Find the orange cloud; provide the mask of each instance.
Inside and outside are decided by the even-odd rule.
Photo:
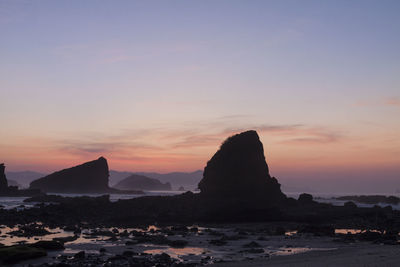
[[[388,105],[400,107],[400,98],[398,97],[390,97],[392,98],[388,98],[385,102],[386,105]]]

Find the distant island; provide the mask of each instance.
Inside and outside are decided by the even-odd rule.
[[[158,179],[155,179],[151,178],[141,175],[134,174],[130,176],[117,183],[114,187],[118,189],[125,190],[147,190],[145,191],[154,190],[164,190],[168,191],[172,189],[170,184],[169,182],[165,183],[161,183]]]

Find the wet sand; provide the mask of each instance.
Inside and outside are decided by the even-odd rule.
[[[348,232],[357,232],[350,229],[336,229],[336,236],[317,236],[307,233],[299,234],[295,231],[289,231],[281,235],[272,235],[264,231],[266,225],[258,224],[236,224],[223,227],[201,227],[195,226],[195,231],[185,227],[181,228],[168,227],[160,228],[153,226],[146,228],[127,228],[82,229],[82,233],[77,235],[77,239],[64,243],[65,249],[58,251],[49,251],[46,257],[21,262],[17,266],[42,266],[46,263],[69,263],[79,251],[84,251],[89,258],[73,262],[81,264],[92,262],[103,263],[118,255],[131,254],[137,257],[151,259],[166,252],[174,261],[184,264],[223,266],[400,266],[400,245],[383,245],[359,241],[345,242],[339,237]],[[7,245],[18,243],[24,239],[28,244],[40,240],[50,240],[55,237],[64,237],[71,236],[73,232],[66,232],[58,228],[54,229],[44,228],[53,233],[44,236],[28,238],[12,236],[9,232],[18,228],[11,228],[3,227],[1,241]],[[183,241],[186,243],[181,247],[175,247],[169,244],[173,241]],[[99,234],[91,235],[89,234],[100,230],[105,231],[106,235]],[[139,242],[138,240],[144,237],[145,241]],[[129,260],[129,255],[124,261]]]
[[[342,245],[337,249],[333,250],[313,251],[291,255],[270,257],[266,259],[258,259],[233,262],[228,262],[211,264],[211,266],[222,267],[227,266],[234,267],[249,266],[247,267],[268,266],[305,266],[309,267],[332,266],[355,266],[400,266],[400,246],[390,246],[367,243],[361,243],[346,245]]]

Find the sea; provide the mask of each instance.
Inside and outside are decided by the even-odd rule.
[[[322,203],[327,203],[338,206],[342,206],[347,201],[337,200],[336,198],[341,196],[354,195],[376,195],[395,196],[399,197],[399,194],[387,193],[388,194],[380,193],[370,193],[366,194],[354,193],[317,193],[313,192],[312,194],[315,201]],[[109,194],[110,198],[110,201],[114,202],[120,200],[136,198],[144,196],[167,196],[180,194],[184,193],[181,191],[145,191],[145,194]],[[0,207],[3,207],[5,209],[11,209],[15,208],[19,209],[23,209],[32,207],[38,203],[32,202],[23,202],[28,197],[0,197]],[[386,203],[368,204],[355,202],[356,205],[360,207],[372,207],[376,205],[383,207],[390,206],[396,210],[400,210],[400,204],[395,205]],[[67,194],[53,193],[54,195],[58,195],[66,197],[77,197],[82,196],[99,197],[105,194]],[[283,192],[288,196],[297,199],[302,192]],[[192,192],[198,192],[197,190]]]

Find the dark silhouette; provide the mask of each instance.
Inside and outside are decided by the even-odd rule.
[[[338,197],[335,199],[342,200],[346,200],[353,201],[361,203],[370,204],[377,204],[379,203],[392,204],[396,205],[400,203],[400,198],[395,196],[372,195],[361,195],[359,196],[346,196]]]
[[[196,188],[203,175],[203,171],[199,170],[192,172],[176,172],[166,173],[160,174],[162,173],[148,172],[122,172],[110,170],[110,176],[109,178],[110,186],[113,186],[125,178],[133,174],[142,175],[151,178],[156,179],[163,183],[169,182],[172,187],[185,186],[185,188],[192,188],[192,189]]]
[[[256,131],[247,131],[228,138],[207,164],[205,168],[203,177],[198,186],[201,191],[201,195],[207,197],[229,198],[262,201],[268,201],[272,203],[280,202],[286,198],[280,189],[280,185],[275,178],[270,176],[268,166],[265,159],[263,146]]]
[[[300,194],[300,195],[298,199],[299,203],[303,204],[307,204],[314,203],[313,198],[313,196],[311,194],[304,193]]]
[[[107,192],[111,191],[108,185],[108,179],[109,173],[107,161],[104,157],[100,157],[99,159],[92,161],[70,168],[59,171],[34,181],[30,183],[30,188],[35,189],[39,189],[45,192],[72,193],[86,193]]]
[[[8,190],[8,184],[5,173],[5,166],[3,162],[1,165],[0,163],[0,192],[2,192]]]
[[[127,190],[171,190],[171,184],[167,182],[165,184],[160,182],[159,180],[140,175],[138,175],[134,174],[124,179],[115,185],[114,187],[118,189]]]
[[[9,196],[13,197],[26,196],[33,196],[38,195],[43,193],[39,190],[19,190],[17,186],[9,186],[8,183],[5,173],[5,166],[3,162],[1,165],[0,163],[0,196]]]
[[[39,189],[44,192],[61,193],[93,193],[138,194],[143,194],[143,191],[127,190],[120,190],[109,187],[108,182],[109,172],[107,160],[103,157],[101,157],[96,160],[84,163],[80,165],[59,171],[33,181],[30,185],[30,189]]]

